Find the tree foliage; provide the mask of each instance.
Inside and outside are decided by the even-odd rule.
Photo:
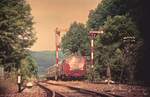
[[[128,0],[102,0],[98,5],[96,9],[95,10],[91,10],[88,17],[89,18],[87,22],[87,27],[90,28],[97,30],[98,30],[100,26],[102,26],[107,19],[108,16],[112,16],[125,14],[127,12],[128,6]]]
[[[120,79],[125,79],[129,81],[134,80],[135,74],[137,72],[139,72],[137,67],[138,65],[139,60],[141,60],[143,43],[143,40],[141,36],[142,34],[140,28],[141,28],[140,24],[141,18],[142,15],[139,13],[143,13],[142,10],[142,2],[139,0],[102,0],[98,5],[96,9],[90,11],[87,23],[87,29],[91,30],[89,29],[99,30],[99,28],[103,28],[104,32],[104,34],[100,36],[96,37],[95,59],[96,73],[97,71],[101,74],[99,76],[107,75],[106,74],[106,65],[110,67],[112,71],[112,75],[115,79],[119,80],[114,76],[119,76],[119,74],[122,78]],[[126,43],[125,41],[124,43],[124,37],[132,37],[136,38],[134,44],[132,39],[127,39]]]
[[[35,33],[33,31],[33,26],[32,28],[33,22],[33,18],[30,13],[31,9],[29,5],[30,4],[27,4],[25,0],[1,0],[0,3],[0,45],[0,59],[2,60],[2,64],[7,67],[8,64],[15,64],[15,67],[19,67],[20,61],[21,59],[25,58],[28,54],[29,53],[27,49],[28,48],[30,48],[32,46],[36,39],[35,37]]]
[[[131,67],[131,66],[135,66],[136,61],[135,58],[136,56],[137,58],[137,51],[135,50],[135,46],[136,46],[139,40],[138,41],[139,36],[137,28],[132,20],[127,16],[121,16],[117,15],[113,17],[108,17],[103,26],[104,30],[105,28],[105,33],[99,37],[97,37],[96,45],[95,58],[95,64],[98,65],[102,65],[97,68],[102,75],[104,75],[104,73],[101,73],[102,71],[106,73],[106,69],[109,65],[112,71],[112,75],[119,76],[120,76],[121,73],[123,68],[127,70],[123,72],[128,73],[129,70],[126,69]],[[131,44],[130,39],[128,43],[126,42],[124,42],[124,37],[135,37],[136,41],[136,43],[132,43]],[[128,74],[133,76],[133,74],[130,73]],[[119,80],[115,77],[113,77],[116,81],[116,79]],[[134,67],[132,71],[134,71],[135,68]],[[128,78],[127,75],[126,78]],[[128,50],[127,52],[125,51]],[[133,54],[128,54],[131,53]],[[133,39],[132,41],[134,41]],[[138,49],[137,47],[136,49]],[[126,64],[125,62],[126,60]],[[131,60],[128,60],[129,59]],[[117,72],[119,73],[116,73]]]
[[[71,25],[68,32],[67,32],[62,39],[62,49],[64,53],[70,53],[68,54],[72,53],[76,53],[76,52],[82,55],[87,53],[86,48],[88,48],[89,45],[88,40],[89,42],[88,37],[87,31],[84,25],[84,24],[79,23],[75,22],[72,24]]]
[[[30,56],[25,57],[27,58],[21,60],[21,64],[20,68],[21,74],[24,80],[27,79],[28,80],[34,77],[35,79],[37,76],[37,74],[38,70],[36,61]]]

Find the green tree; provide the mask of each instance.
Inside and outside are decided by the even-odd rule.
[[[0,3],[0,59],[2,60],[2,64],[6,67],[8,66],[9,68],[8,64],[15,64],[15,68],[18,68],[20,64],[21,59],[24,59],[29,53],[28,48],[30,48],[32,46],[36,39],[35,37],[35,33],[33,31],[33,26],[32,28],[33,22],[33,17],[32,17],[30,12],[31,10],[30,6],[26,2],[26,0],[1,0]]]
[[[89,18],[87,22],[87,27],[91,29],[91,28],[97,30],[98,30],[100,26],[102,26],[107,19],[107,16],[111,16],[120,15],[126,14],[129,8],[128,7],[128,2],[130,1],[126,0],[102,0],[98,5],[96,9],[90,11],[88,18]]]
[[[21,67],[20,68],[21,74],[23,78],[23,80],[28,80],[32,78],[36,78],[37,76],[38,69],[37,66],[38,66],[36,62],[31,56],[27,56],[26,58],[21,60]]]
[[[88,34],[86,29],[84,25],[84,24],[79,23],[75,22],[72,24],[71,25],[68,32],[64,36],[62,39],[62,49],[64,53],[70,53],[68,54],[73,53],[78,53],[82,55],[87,53],[88,51],[86,49],[89,45],[90,44],[86,41],[90,41],[88,39]]]
[[[148,14],[148,6],[146,2],[147,1],[137,0],[102,0],[98,5],[96,9],[90,11],[90,12],[87,23],[87,29],[91,30],[89,29],[99,30],[99,28],[105,25],[105,28],[108,28],[106,32],[108,32],[106,36],[101,39],[101,37],[99,37],[101,41],[99,41],[95,44],[98,46],[103,46],[103,44],[106,44],[110,46],[112,44],[118,41],[123,41],[119,39],[121,39],[126,36],[134,36],[136,40],[135,41],[134,46],[130,39],[128,42],[121,43],[117,42],[119,43],[121,47],[122,57],[121,60],[123,61],[118,61],[117,64],[123,64],[126,66],[120,68],[123,68],[126,69],[122,71],[133,71],[132,74],[131,73],[126,72],[123,74],[126,75],[123,79],[126,77],[128,79],[132,80],[133,78],[134,77],[130,77],[136,72],[138,72],[137,74],[137,78],[140,74],[141,76],[141,70],[145,75],[148,70],[146,71],[145,72],[145,67],[147,67],[146,63],[150,61],[147,60],[146,62],[146,55],[150,55],[147,52],[149,47],[148,44],[145,44],[148,39],[148,37],[146,29],[149,29],[145,23],[149,24],[148,19],[149,21]],[[97,54],[95,57],[99,55],[99,56],[102,55],[97,52],[101,50],[97,48],[96,53]],[[126,22],[121,22],[124,18],[130,18],[128,19],[127,19],[128,23]],[[105,68],[102,66],[97,66],[97,68]],[[119,18],[119,17],[114,17],[118,15],[121,16],[120,19]],[[106,27],[106,23],[108,26],[110,22],[110,25],[111,26]],[[114,20],[117,22],[111,23],[111,21],[115,21]],[[121,67],[118,65],[114,68],[119,67],[119,68]],[[96,64],[98,64],[98,61],[99,60],[94,60],[97,61]],[[135,65],[128,65],[130,64],[137,64]],[[131,68],[133,69],[134,67],[134,70],[130,70]],[[118,20],[115,20],[116,19],[114,18],[118,18]],[[120,35],[116,34],[119,32]],[[142,75],[141,78],[144,78]],[[107,53],[111,53],[111,51]],[[129,24],[130,26],[126,25]],[[144,41],[146,42],[143,44]],[[107,19],[111,18],[110,19],[110,20]],[[119,23],[118,21],[119,20],[120,21]],[[142,38],[144,38],[144,40],[143,40]],[[136,62],[140,61],[139,62],[139,63]],[[132,75],[130,76],[129,76],[130,74]],[[115,25],[117,24],[118,26]],[[99,44],[101,43],[102,45]],[[135,59],[134,61],[132,60]],[[102,59],[101,62],[103,61]]]
[[[100,72],[105,70],[106,71],[106,67],[110,69],[111,71],[113,68],[113,71],[115,74],[115,77],[117,73],[115,73],[116,72],[121,72],[117,74],[121,74],[122,70],[121,69],[125,68],[127,73],[132,76],[134,76],[134,74],[129,71],[135,71],[135,67],[137,60],[134,59],[137,57],[137,49],[139,48],[135,48],[138,44],[140,42],[139,33],[135,24],[132,20],[132,19],[127,16],[115,16],[113,17],[108,17],[104,24],[103,29],[105,29],[105,32],[101,37],[97,37],[96,45],[95,58],[96,65],[103,65],[105,66],[97,66],[100,68],[97,68]],[[125,37],[133,37],[136,39],[136,43],[128,43],[128,46],[127,43],[123,42]],[[126,51],[126,47],[130,47],[130,50],[129,48],[127,53]],[[128,79],[130,79],[130,76],[124,76]],[[113,77],[113,73],[111,73],[113,78],[114,79],[116,80],[117,79]],[[100,70],[102,69],[101,67],[105,68],[104,69],[104,70]],[[129,68],[131,69],[132,67],[132,70],[129,70]],[[124,61],[126,60],[127,62]]]

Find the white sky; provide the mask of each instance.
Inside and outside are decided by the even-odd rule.
[[[32,46],[31,50],[36,51],[51,50],[55,50],[55,38],[54,31],[56,27],[63,29],[69,28],[69,26],[72,22],[76,21],[80,22],[85,23],[88,18],[89,11],[92,9],[96,8],[98,4],[101,0],[27,0],[27,1],[31,6],[32,10],[31,12],[34,17],[35,26],[34,24],[34,26],[37,33],[37,37],[38,39],[34,45]]]

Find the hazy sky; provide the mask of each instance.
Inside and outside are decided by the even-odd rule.
[[[80,22],[85,23],[88,18],[89,10],[96,8],[97,4],[101,1],[99,0],[27,0],[28,2],[31,6],[32,10],[31,12],[34,17],[35,26],[34,24],[34,26],[37,33],[36,35],[38,39],[34,45],[32,46],[31,50],[37,51],[48,50],[55,50],[55,36],[54,32],[56,27],[63,29],[69,28],[69,26],[72,22],[76,21]]]

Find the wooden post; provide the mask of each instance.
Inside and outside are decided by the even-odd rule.
[[[17,78],[18,88],[18,92],[21,92],[21,75],[19,73]]]

